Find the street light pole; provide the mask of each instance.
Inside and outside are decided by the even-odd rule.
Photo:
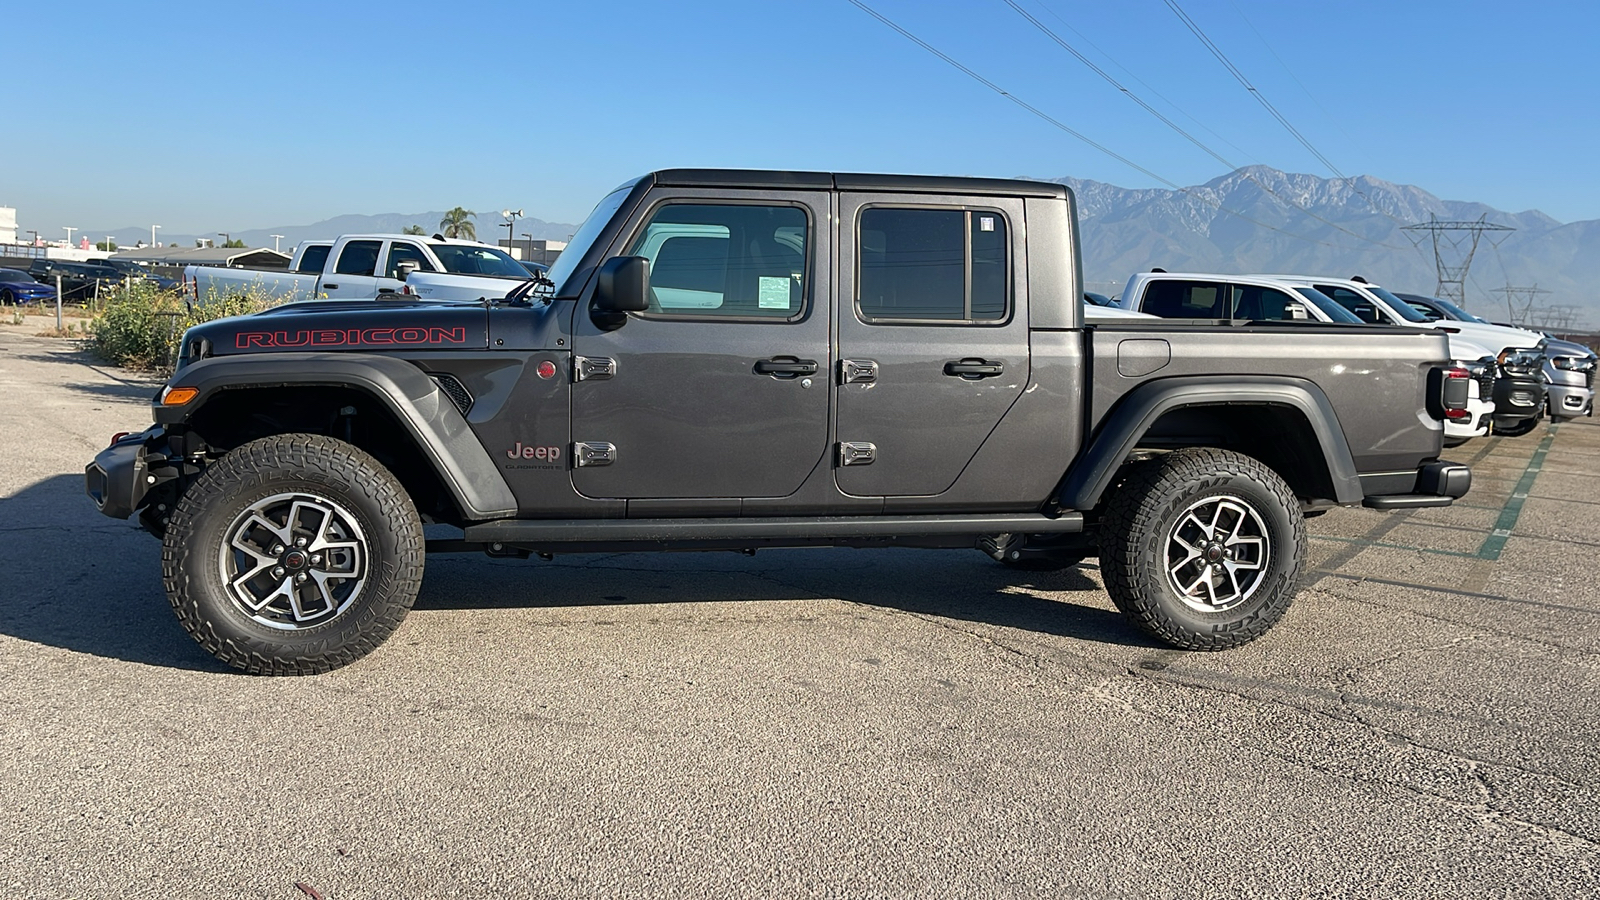
[[[72,241],[71,243],[72,233],[75,231],[79,230],[76,226],[62,226],[67,233],[66,243],[70,248]]]
[[[285,236],[277,234],[272,234],[271,236],[274,240],[274,252],[280,252],[279,241]]]
[[[225,239],[224,248],[231,242],[231,235],[228,233],[215,233],[219,236],[223,236]]]
[[[156,247],[156,231],[163,226],[157,225],[151,225],[151,242],[150,244],[151,248]]]
[[[514,249],[514,229],[517,218],[523,216],[523,210],[502,210],[502,214],[508,221],[504,224],[508,229],[508,250]]]

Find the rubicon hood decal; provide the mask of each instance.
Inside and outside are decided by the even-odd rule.
[[[390,304],[382,300],[362,303],[296,304],[260,314],[218,320],[191,328],[190,337],[208,340],[214,354],[255,353],[282,350],[326,350],[467,349],[488,347],[487,312],[482,305],[454,303],[420,303]]]

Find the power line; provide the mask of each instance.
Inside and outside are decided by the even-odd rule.
[[[1037,29],[1119,91],[1169,128],[1230,169],[1239,173],[1282,204],[1295,209],[1337,230],[1356,238],[1390,250],[1403,250],[1407,247],[1391,245],[1352,230],[1321,216],[1309,208],[1281,195],[1270,186],[1217,152],[1173,121],[1121,83],[1030,13],[1014,0],[1003,0],[1006,4]]]
[[[1192,18],[1173,0],[1162,0],[1188,29],[1212,54],[1223,66],[1268,112],[1287,131],[1319,161],[1373,209],[1404,228],[1407,223],[1380,207],[1347,176],[1324,154],[1313,145],[1265,96],[1206,34]]]
[[[1190,196],[1219,210],[1261,227],[1298,240],[1345,250],[1367,248],[1348,248],[1326,241],[1297,234],[1258,220],[1224,206],[1219,202],[1179,185],[1097,142],[1035,107],[942,52],[880,13],[861,0],[849,0],[850,3],[925,50],[984,86],[1057,128],[1116,160],[1180,193]]]

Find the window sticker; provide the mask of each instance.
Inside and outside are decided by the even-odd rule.
[[[781,276],[760,276],[758,280],[758,308],[763,309],[788,309],[790,305],[790,278]]]
[[[979,230],[982,232],[991,232],[995,230],[995,217],[991,216],[979,216]]]

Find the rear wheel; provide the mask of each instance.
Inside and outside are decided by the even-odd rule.
[[[1305,523],[1297,499],[1282,478],[1258,460],[1230,451],[1204,448],[1176,451],[1134,467],[1108,505],[1103,524],[1101,564],[1108,594],[1120,610],[1140,628],[1170,646],[1193,650],[1220,650],[1242,645],[1266,633],[1287,612],[1296,592],[1306,550]]]
[[[417,513],[397,478],[363,450],[325,436],[298,434],[263,438],[237,448],[212,465],[185,492],[166,527],[162,572],[169,599],[183,627],[208,651],[233,667],[256,674],[314,674],[350,663],[376,648],[399,626],[415,599],[423,571],[423,536]]]

